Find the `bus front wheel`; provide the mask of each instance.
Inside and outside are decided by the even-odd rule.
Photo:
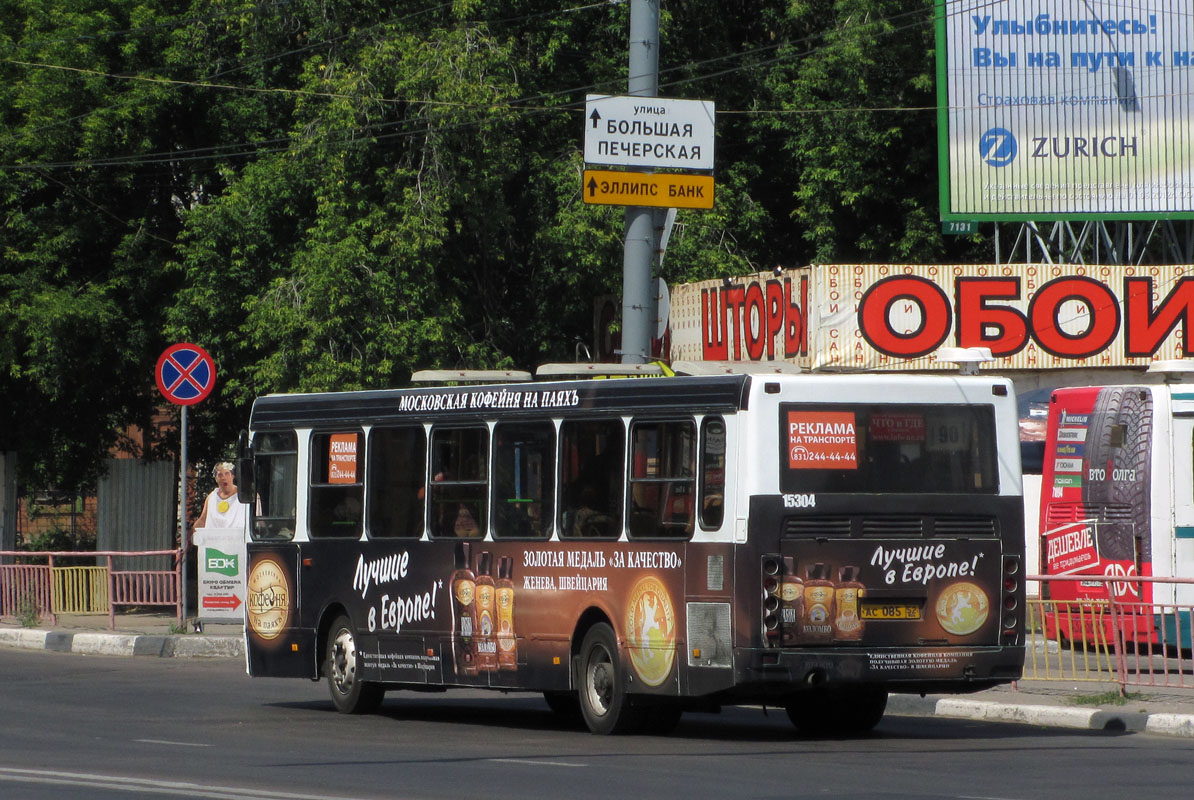
[[[359,675],[360,664],[355,631],[348,616],[339,616],[328,631],[325,671],[332,700],[338,711],[347,714],[361,714],[373,712],[380,706],[384,697],[384,688],[378,684],[360,680]]]
[[[586,724],[592,733],[604,735],[636,732],[641,722],[641,710],[631,705],[626,690],[626,677],[624,667],[619,658],[614,632],[608,624],[600,623],[593,626],[584,637],[579,659],[579,698],[581,710]]]

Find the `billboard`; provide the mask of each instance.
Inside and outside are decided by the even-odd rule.
[[[1117,219],[1194,218],[1194,19],[1188,0],[965,0],[937,0],[937,57],[941,215],[943,220]]]
[[[1187,358],[1194,355],[1190,328],[1194,323],[1194,266],[1073,265],[1059,264],[997,265],[823,265],[671,287],[670,356],[673,361],[787,361],[806,369],[921,370],[958,368],[935,357],[941,347],[987,347],[996,359],[990,368],[1008,370],[1109,367],[1147,367],[1153,360]]]

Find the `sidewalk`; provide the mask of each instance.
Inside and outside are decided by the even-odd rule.
[[[130,613],[116,615],[116,630],[108,629],[108,615],[58,615],[57,622],[52,628],[45,621],[37,627],[25,628],[10,620],[0,620],[0,646],[68,652],[93,655],[244,658],[243,625],[235,623],[204,623],[201,633],[176,633],[176,617],[162,613]]]
[[[1083,700],[1113,698],[1118,687],[1114,684],[1029,680],[968,695],[891,695],[887,713],[904,716],[931,716],[1036,725],[1043,727],[1130,732],[1194,738],[1194,689],[1163,687],[1132,687],[1125,702],[1084,705]],[[202,632],[176,633],[174,617],[163,613],[118,614],[116,630],[108,630],[108,616],[59,615],[55,627],[24,628],[10,620],[0,620],[0,646],[97,655],[214,658],[244,658],[243,625],[228,623],[205,623]]]

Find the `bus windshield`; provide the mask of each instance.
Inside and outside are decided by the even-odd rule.
[[[856,493],[995,493],[998,489],[994,416],[992,406],[884,404],[784,404],[780,406],[781,441],[785,449],[780,453],[780,485],[783,492]]]

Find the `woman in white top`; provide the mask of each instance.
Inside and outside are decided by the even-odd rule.
[[[239,503],[233,465],[228,462],[221,462],[214,466],[213,473],[217,486],[205,499],[202,511],[195,524],[195,528],[230,528],[243,527],[245,523],[245,504]]]

